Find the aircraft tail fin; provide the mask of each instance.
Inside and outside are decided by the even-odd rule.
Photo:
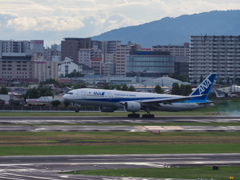
[[[213,74],[211,74],[199,85],[195,91],[190,94],[190,96],[200,95],[204,95],[203,96],[195,98],[193,99],[203,100],[207,100],[207,98],[209,94],[214,83],[215,77],[216,79],[217,74],[211,73]]]

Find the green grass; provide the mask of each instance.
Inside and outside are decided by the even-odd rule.
[[[116,154],[175,154],[198,153],[240,153],[240,144],[234,144],[176,144],[154,145],[101,145],[97,146],[85,145],[80,146],[76,145],[62,146],[1,146],[0,156],[28,155],[93,155]]]
[[[203,108],[190,111],[172,112],[159,111],[151,112],[157,116],[180,116],[178,115],[185,116],[190,116],[197,115],[201,116],[206,115],[216,115],[216,112],[221,112],[221,115],[233,115],[233,112],[237,114],[240,107],[240,103],[239,99],[233,99],[229,100],[224,100],[224,102],[220,102],[216,103],[216,105],[212,107]],[[24,117],[29,116],[122,116],[126,117],[129,112],[116,112],[112,113],[102,112],[83,112],[75,113],[74,111],[70,112],[63,112],[60,111],[56,112],[0,112],[0,116]],[[140,114],[144,114],[146,112],[140,112]]]
[[[75,174],[94,175],[111,176],[115,176],[122,177],[120,176],[131,177],[135,177],[156,178],[168,178],[189,179],[196,179],[200,178],[209,179],[213,178],[215,180],[226,180],[230,178],[228,177],[234,177],[234,179],[238,179],[240,176],[240,166],[221,166],[220,165],[219,170],[212,170],[212,166],[202,166],[198,167],[191,167],[159,168],[150,168],[128,169],[117,169],[91,170],[87,170],[77,171],[77,173],[70,172],[69,174]]]

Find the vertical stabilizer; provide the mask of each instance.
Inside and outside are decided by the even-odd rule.
[[[210,74],[197,88],[195,91],[190,94],[190,96],[200,95],[204,95],[201,97],[195,99],[203,100],[206,100],[209,94],[214,83],[215,77],[216,79],[217,74]]]

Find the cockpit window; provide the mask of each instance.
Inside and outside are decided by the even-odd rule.
[[[66,93],[72,95],[74,94],[71,92]]]

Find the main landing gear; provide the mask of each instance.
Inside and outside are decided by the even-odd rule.
[[[150,114],[150,108],[148,107],[147,106],[146,111],[147,113],[142,115],[142,118],[154,118],[154,114]]]
[[[131,118],[139,118],[140,116],[140,114],[136,114],[134,111],[133,114],[128,114],[128,117]]]

